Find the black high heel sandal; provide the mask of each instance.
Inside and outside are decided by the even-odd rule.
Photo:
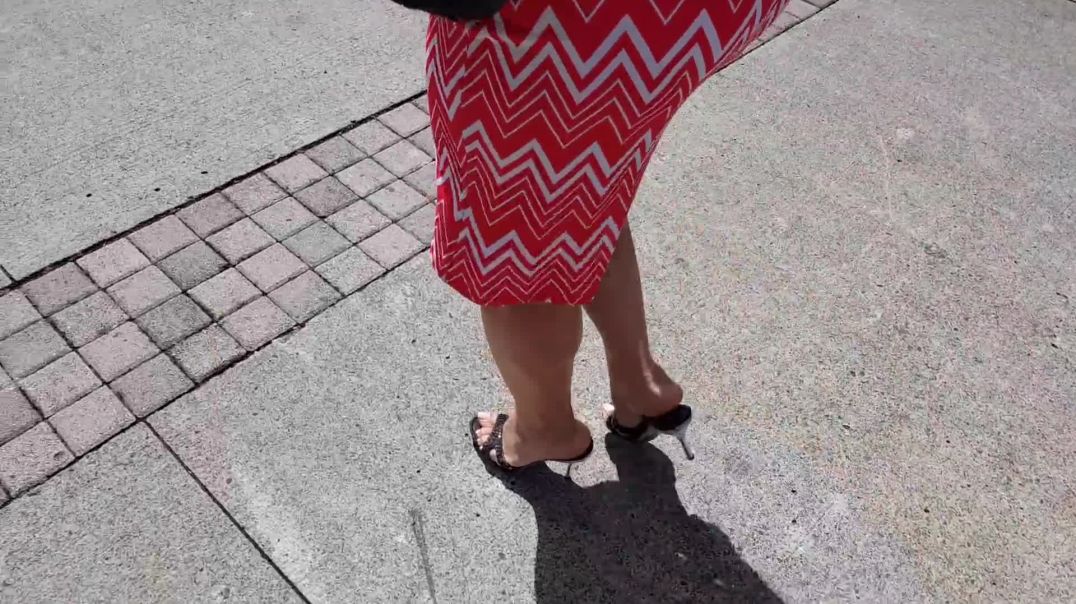
[[[630,427],[624,426],[617,421],[614,414],[615,410],[611,405],[607,405],[606,427],[615,435],[630,442],[637,443],[649,442],[661,434],[673,436],[679,441],[688,460],[693,460],[695,456],[694,452],[687,440],[687,430],[693,418],[691,407],[681,404],[670,411],[655,417],[644,417],[638,425]]]
[[[503,428],[510,416],[502,413],[497,416],[489,438],[484,445],[479,445],[477,433],[481,426],[480,418],[476,416],[470,421],[470,433],[473,446],[484,462],[490,463],[505,473],[513,473],[532,466],[549,462],[564,463],[568,464],[568,472],[570,473],[572,466],[586,460],[593,453],[594,447],[593,439],[583,453],[571,459],[558,459],[540,460],[521,466],[515,466],[507,462],[504,457],[503,444]]]

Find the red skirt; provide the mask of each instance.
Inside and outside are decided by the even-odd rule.
[[[432,257],[439,276],[471,301],[484,305],[536,303],[586,304],[595,296],[653,151],[676,110],[707,77],[735,60],[781,12],[788,0],[510,0],[497,17],[479,24],[431,18],[427,41],[428,100],[437,155],[438,197]]]

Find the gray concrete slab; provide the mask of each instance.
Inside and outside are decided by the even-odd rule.
[[[572,473],[579,487],[558,476],[540,474],[518,484],[520,498],[489,477],[468,444],[466,422],[474,409],[501,404],[504,398],[485,353],[473,308],[435,281],[425,258],[419,258],[311,321],[306,328],[263,351],[152,417],[150,422],[312,601],[430,601],[479,601],[483,599],[558,601],[587,592],[600,602],[624,593],[669,587],[709,602],[720,596],[711,580],[718,579],[736,593],[764,599],[775,591],[798,600],[850,597],[911,601],[920,593],[905,553],[859,520],[858,502],[816,473],[801,450],[771,446],[720,413],[699,426],[700,463],[685,463],[675,446],[614,454],[632,481],[634,463],[659,469],[663,480],[635,487],[616,482],[617,470],[605,454]],[[602,383],[595,343],[591,340],[582,369],[583,409],[598,435]],[[649,526],[657,532],[639,548],[630,542]],[[581,541],[573,531],[590,530]]]
[[[210,602],[225,601],[258,602],[298,602],[298,597],[203,492],[146,427],[138,425],[52,479],[30,496],[25,496],[0,509],[0,600],[7,602]]]
[[[764,441],[803,451],[861,507],[870,525],[883,526],[913,552],[922,577],[951,599],[1070,600],[1076,592],[1071,522],[1076,388],[1076,352],[1062,342],[1076,327],[1072,293],[1076,287],[1076,176],[1069,166],[1076,146],[1076,5],[1065,2],[873,2],[846,0],[734,66],[688,105],[665,140],[637,214],[659,344],[681,374],[730,415],[766,435]]]
[[[507,489],[485,476],[466,441],[464,424],[472,411],[505,400],[483,347],[474,311],[435,282],[424,258],[413,261],[152,418],[160,432],[312,600],[401,599],[563,601],[566,593],[616,598],[618,586],[690,588],[715,600],[714,577],[762,599],[772,590],[789,601],[1072,600],[1076,592],[1071,514],[1076,435],[1076,351],[1071,350],[1076,257],[1072,171],[1065,169],[1073,150],[1076,5],[1051,0],[930,2],[846,0],[732,67],[692,99],[667,134],[633,215],[647,280],[654,344],[704,418],[695,427],[699,461],[685,463],[670,442],[633,452],[611,450],[574,472],[575,485],[540,473]],[[597,407],[607,395],[599,346],[591,332],[580,357],[577,385],[581,411],[598,433]],[[623,536],[658,528],[644,548]],[[641,465],[654,477],[640,485],[631,470]]]
[[[314,3],[260,3],[247,0],[137,3],[114,0],[70,1],[45,4],[19,0],[0,7],[0,56],[4,56],[0,135],[0,262],[16,279],[167,209],[423,88],[423,19],[383,0],[332,0]]]

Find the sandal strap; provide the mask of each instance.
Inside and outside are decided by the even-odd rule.
[[[637,426],[629,427],[625,426],[619,423],[614,416],[610,415],[606,421],[606,426],[610,432],[625,440],[634,441],[641,439],[647,432],[649,428],[649,422],[645,417]]]
[[[506,471],[514,471],[518,468],[507,462],[504,457],[503,444],[503,432],[504,426],[510,416],[502,413],[498,415],[491,433],[488,444],[492,445],[494,463],[502,469]]]
[[[500,413],[497,417],[494,424],[491,435],[493,440],[498,440],[502,439],[503,430],[505,425],[509,418],[508,414]]]

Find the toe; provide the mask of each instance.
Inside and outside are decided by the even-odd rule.
[[[495,416],[488,412],[481,412],[475,415],[478,421],[473,424],[474,428],[474,435],[481,445],[489,438],[495,423]]]

